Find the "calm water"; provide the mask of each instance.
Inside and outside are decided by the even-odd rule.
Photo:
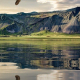
[[[72,43],[67,43],[69,42],[62,43],[64,42],[60,43],[58,40],[58,42],[44,41],[39,41],[27,42],[27,41],[24,43],[20,42],[20,43],[15,42],[15,43],[8,42],[2,43],[0,43],[0,66],[3,66],[1,67],[0,68],[8,67],[13,66],[15,67],[13,68],[26,69],[24,68],[37,69],[72,69],[72,70],[74,69],[79,70],[80,68],[80,43],[78,43],[74,44],[74,42]]]
[[[17,74],[20,75],[23,80],[25,80],[25,77],[29,79],[27,80],[53,80],[55,76],[53,77],[49,77],[54,74],[61,73],[60,75],[64,74],[62,73],[68,73],[63,71],[65,70],[69,70],[67,71],[73,70],[71,71],[78,70],[80,69],[80,42],[78,41],[74,42],[76,41],[26,41],[24,42],[18,41],[17,42],[13,41],[11,42],[0,42],[0,76],[1,74],[0,79],[2,80],[6,80],[7,78],[7,80],[11,79],[14,80],[15,77],[13,77]],[[68,80],[76,80],[78,79],[74,79],[70,78],[72,79],[67,79]],[[74,72],[71,72],[73,73],[69,73],[72,75],[74,74]],[[62,72],[59,72],[59,70],[62,70]],[[56,77],[55,80],[58,80]],[[58,71],[57,72],[57,73],[54,72]],[[76,74],[77,74],[79,73],[75,73]],[[62,80],[64,80],[63,78]],[[3,77],[4,76],[6,77]],[[49,78],[51,79],[48,79]],[[65,79],[66,80],[66,77]]]

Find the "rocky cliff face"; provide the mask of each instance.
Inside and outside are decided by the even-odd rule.
[[[63,11],[47,12],[36,13],[38,12],[32,13],[34,12],[30,13],[26,13],[10,14],[0,14],[0,30],[4,30],[4,28],[7,32],[12,33],[17,33],[21,32],[22,33],[26,33],[31,34],[29,33],[37,32],[43,30],[48,30],[53,32],[57,32],[70,33],[80,33],[80,7],[77,7],[75,8]]]

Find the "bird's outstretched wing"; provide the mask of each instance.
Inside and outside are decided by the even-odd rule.
[[[18,5],[21,0],[16,0],[15,5]]]

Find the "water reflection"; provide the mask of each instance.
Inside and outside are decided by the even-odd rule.
[[[0,69],[20,69],[18,65],[17,67],[17,63],[4,62],[5,63],[1,62],[0,65]]]
[[[37,44],[36,46],[35,43],[34,44],[29,43],[29,44],[22,44],[22,43],[21,44],[20,43],[18,44],[18,43],[11,44],[11,43],[0,43],[0,61],[1,63],[0,63],[0,68],[4,68],[5,66],[6,68],[11,68],[11,65],[12,65],[13,70],[15,68],[16,69],[17,68],[18,69],[18,68],[25,69],[25,68],[31,68],[31,69],[44,68],[44,69],[76,69],[76,70],[79,70],[80,69],[80,45],[78,44],[73,45],[71,44],[72,46],[70,46],[70,44],[69,45],[68,44],[66,45],[65,43],[64,46],[63,45],[57,45],[56,47],[55,45],[47,45],[48,43],[43,45],[39,45]],[[12,65],[13,63],[16,63],[16,66],[15,65]],[[11,62],[11,65],[10,65],[10,62]],[[15,67],[13,68],[13,66]],[[3,61],[3,64],[2,64]],[[9,65],[10,65],[10,66]],[[2,67],[3,66],[3,67]]]
[[[24,79],[29,80],[79,80],[80,78],[79,73],[80,75],[80,71],[76,70],[53,70],[39,69],[25,69],[21,70],[23,69],[17,70],[19,69],[14,70],[16,69],[12,70],[14,69],[10,70],[11,69],[7,70],[2,70],[0,73],[0,80],[15,80],[15,75],[19,74],[17,75],[19,75],[21,80],[26,80]]]
[[[80,76],[79,77],[80,71],[72,71],[64,70],[60,71],[58,70],[54,70],[52,73],[48,74],[41,74],[37,75],[37,80],[79,80]]]

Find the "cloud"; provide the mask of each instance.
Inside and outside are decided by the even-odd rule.
[[[45,3],[50,2],[50,3],[55,1],[57,0],[37,0],[37,2]]]
[[[47,3],[49,3],[53,6],[49,9],[52,11],[57,10],[65,10],[70,8],[74,8],[75,7],[80,6],[80,0],[37,0],[38,3],[44,3],[42,4]]]
[[[17,0],[0,0],[1,1],[0,4],[0,13],[15,13],[22,12],[26,12],[26,13],[34,11],[41,12],[51,11],[60,10],[64,10],[72,8],[79,6],[80,6],[80,0],[21,0],[20,4],[17,6],[15,6],[15,1]]]
[[[35,0],[21,0],[20,4],[16,6],[15,3],[16,0],[5,0],[7,1],[3,0],[2,1],[0,0],[1,1],[0,4],[0,14],[3,13],[7,13],[11,14],[21,12],[25,12],[26,13],[34,11],[41,12],[48,11],[51,7],[52,6],[48,3],[43,3],[45,4],[39,3]],[[47,5],[47,6],[46,7],[46,5]]]
[[[52,6],[50,10],[48,11],[52,10],[55,10],[57,6],[56,1],[57,0],[37,0],[37,2],[42,3],[50,3]]]

